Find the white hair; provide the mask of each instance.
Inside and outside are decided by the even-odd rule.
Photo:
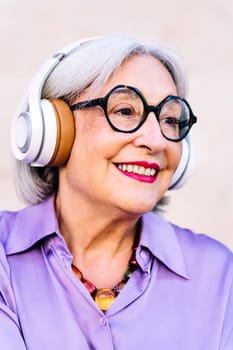
[[[141,42],[133,38],[123,34],[115,34],[99,38],[88,42],[76,48],[58,64],[46,80],[42,92],[42,98],[60,98],[64,100],[69,104],[78,96],[85,91],[88,91],[88,95],[99,90],[122,65],[126,61],[131,57],[137,55],[148,55],[157,59],[164,65],[171,75],[176,85],[178,95],[183,98],[186,96],[186,83],[183,68],[177,55],[172,51],[160,45],[153,45]],[[32,166],[17,160],[16,181],[17,188],[20,195],[27,204],[35,204],[41,202],[50,195],[57,192],[58,186],[58,169],[53,167],[46,166],[41,168]]]

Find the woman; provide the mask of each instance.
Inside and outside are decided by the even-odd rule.
[[[7,212],[1,213],[0,318],[1,349],[126,349],[186,349],[229,349],[233,348],[233,257],[231,252],[219,243],[203,235],[198,235],[169,223],[151,210],[160,203],[168,189],[181,186],[190,165],[190,150],[187,136],[196,118],[185,99],[185,88],[183,72],[175,55],[161,47],[145,45],[123,35],[115,35],[77,43],[57,54],[43,66],[31,85],[24,104],[12,127],[12,147],[18,162],[18,185],[23,197],[30,206],[16,213]]]

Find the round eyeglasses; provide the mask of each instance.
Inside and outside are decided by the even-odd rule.
[[[97,106],[102,107],[108,122],[112,129],[119,132],[128,133],[132,133],[139,129],[146,120],[150,112],[153,112],[159,124],[162,135],[168,140],[176,142],[181,141],[189,132],[193,124],[197,122],[197,118],[193,113],[187,101],[177,96],[169,95],[156,106],[148,105],[142,93],[135,87],[123,85],[117,85],[104,97],[77,103],[70,106],[72,111],[79,109],[91,108]]]

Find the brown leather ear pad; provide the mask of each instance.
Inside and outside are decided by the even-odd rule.
[[[56,167],[60,166],[65,165],[68,160],[74,140],[75,136],[75,128],[74,117],[72,112],[66,102],[60,99],[48,99],[53,106],[55,113],[57,125],[57,137],[55,149],[52,157],[50,163],[49,161],[49,166],[56,166]]]

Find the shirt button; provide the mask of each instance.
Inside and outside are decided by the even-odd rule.
[[[141,251],[140,255],[143,260],[148,260],[149,255],[147,251],[143,250],[144,251]]]
[[[102,316],[99,320],[99,322],[101,326],[105,326],[107,323],[106,319],[103,317]]]

